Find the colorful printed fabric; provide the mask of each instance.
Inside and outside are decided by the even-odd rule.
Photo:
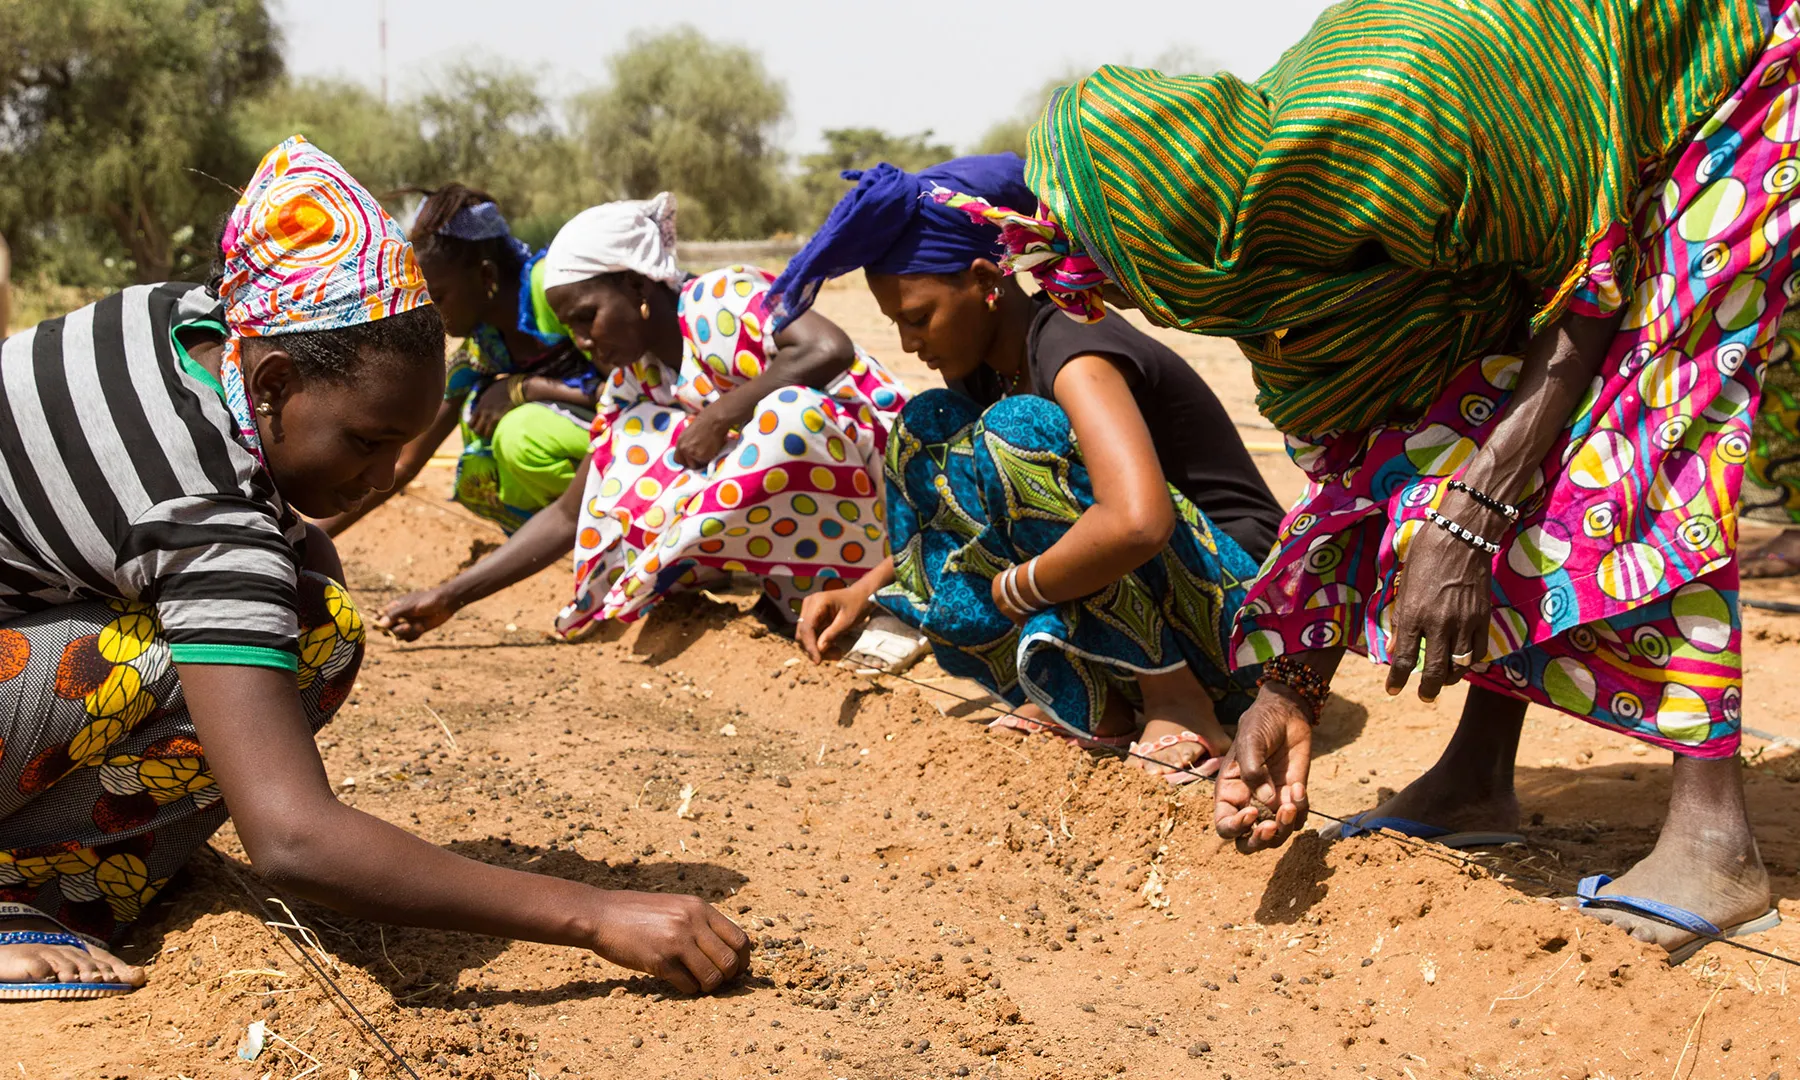
[[[169,649],[151,606],[116,601],[75,603],[0,625],[0,901],[28,904],[93,937],[110,938],[133,920],[228,816],[191,723]],[[315,732],[330,720],[353,687],[363,651],[365,627],[346,590],[320,576],[302,571],[299,581],[302,637],[298,685],[304,713]]]
[[[1421,415],[1473,358],[1518,347],[1528,322],[1540,328],[1558,315],[1591,247],[1614,225],[1629,221],[1643,163],[1663,162],[1743,79],[1767,33],[1767,0],[1511,0],[1348,0],[1327,10],[1306,36],[1251,86],[1228,74],[1171,77],[1152,71],[1109,66],[1054,97],[1029,138],[1027,178],[1044,206],[1155,323],[1236,339],[1255,366],[1260,408],[1282,431],[1309,438]],[[1617,277],[1635,281],[1627,248]]]
[[[490,439],[482,440],[465,433],[464,449],[457,463],[453,492],[455,501],[502,528],[510,536],[534,514],[557,499],[574,479],[577,467],[589,450],[589,430],[547,404],[534,402],[511,409],[499,420]]]
[[[977,681],[1015,707],[1031,701],[1073,733],[1091,734],[1105,709],[1109,692],[1140,702],[1135,676],[1188,666],[1209,695],[1221,722],[1233,723],[1254,698],[1258,667],[1231,670],[1226,646],[1232,621],[1256,568],[1255,561],[1172,486],[1178,524],[1170,543],[1157,558],[1091,596],[1035,614],[1019,628],[992,603],[992,582],[998,574],[1049,549],[1094,502],[1090,479],[1066,413],[1050,401],[1030,395],[1005,399],[983,411],[976,401],[940,388],[920,394],[902,412],[890,440],[886,461],[886,488],[896,580],[875,597],[881,606],[927,635],[944,671]]]
[[[1083,323],[1098,321],[1106,313],[1100,290],[1106,279],[1097,262],[1085,255],[1050,213],[1034,216],[993,204],[985,198],[939,186],[929,193],[932,200],[953,210],[963,211],[976,221],[983,221],[1000,228],[1002,248],[1007,252],[1000,266],[1007,275],[1028,271],[1058,307]]]
[[[222,239],[224,270],[220,291],[227,323],[237,337],[269,336],[289,332],[338,329],[380,320],[430,303],[425,281],[405,232],[335,159],[296,135],[267,153],[229,218]]]
[[[1800,524],[1800,366],[1797,362],[1800,336],[1793,311],[1784,318],[1783,335],[1787,348],[1771,348],[1772,358],[1764,371],[1761,402],[1753,428],[1752,447],[1745,475],[1742,502],[1745,517],[1780,524]]]
[[[1634,227],[1640,251],[1634,294],[1598,379],[1545,460],[1560,465],[1530,482],[1524,515],[1493,562],[1494,611],[1486,654],[1470,679],[1696,758],[1731,756],[1740,741],[1741,673],[1736,514],[1762,369],[1784,309],[1800,282],[1793,274],[1792,227],[1800,215],[1800,72],[1793,68],[1800,9],[1788,9],[1748,78],[1675,160],[1668,180],[1643,200]],[[1465,367],[1419,422],[1290,447],[1314,481],[1284,521],[1281,538],[1238,618],[1234,649],[1239,663],[1256,663],[1281,653],[1345,645],[1387,662],[1398,572],[1426,514],[1503,415],[1523,364],[1515,356],[1495,355]],[[1615,279],[1601,273],[1573,292],[1570,311],[1602,317],[1621,300]],[[1591,254],[1595,267],[1618,266],[1619,230]]]
[[[757,574],[788,617],[797,617],[800,600],[815,589],[842,587],[885,559],[884,511],[877,491],[878,461],[894,417],[907,400],[904,388],[860,348],[849,371],[821,391],[795,386],[763,398],[749,427],[705,470],[688,470],[676,464],[672,449],[688,421],[719,397],[761,375],[770,357],[767,296],[773,275],[754,267],[735,266],[694,278],[682,287],[678,307],[686,354],[679,374],[650,359],[615,372],[607,383],[593,431],[593,456],[575,551],[577,594],[558,619],[559,630],[569,634],[601,619],[635,620],[663,595],[735,571]]]
[[[470,424],[482,394],[501,378],[525,372],[552,377],[593,397],[599,393],[600,374],[576,350],[563,348],[569,341],[567,329],[556,319],[545,297],[543,252],[527,259],[520,273],[517,327],[544,347],[532,357],[513,357],[500,330],[484,323],[452,355],[446,378],[445,400],[461,402],[461,437],[463,445],[452,490],[452,499],[511,535],[538,510],[560,495],[586,451],[586,434],[594,419],[594,411],[561,402],[541,402],[512,409],[500,423],[515,433],[504,449],[499,427],[489,440],[476,434]],[[539,451],[547,446],[572,447],[582,448],[566,461],[544,461]],[[535,494],[546,480],[558,477],[564,482],[545,500]],[[526,408],[534,410],[528,417],[513,418]]]

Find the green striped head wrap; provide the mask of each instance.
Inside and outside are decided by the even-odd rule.
[[[1111,65],[1056,93],[1028,138],[1027,181],[1048,209],[1152,322],[1197,333],[1235,338],[1254,366],[1260,410],[1284,432],[1306,438],[1421,414],[1463,364],[1493,351],[1520,348],[1530,331],[1555,319],[1587,268],[1587,252],[1617,223],[1629,223],[1637,194],[1750,68],[1768,32],[1767,9],[1752,0],[1347,0],[1332,9],[1263,77],[1249,84],[1229,74],[1185,77]],[[1612,273],[1623,286],[1633,278],[1617,258]]]

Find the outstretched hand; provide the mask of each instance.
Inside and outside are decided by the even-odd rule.
[[[614,891],[603,894],[604,912],[593,951],[615,964],[662,978],[685,994],[713,993],[748,968],[751,943],[745,932],[719,910],[693,896]]]
[[[391,603],[371,621],[377,629],[390,633],[401,641],[413,641],[446,622],[455,614],[456,606],[440,589],[429,589],[404,595]]]
[[[803,600],[796,631],[796,639],[814,663],[820,663],[838,640],[852,629],[868,614],[874,603],[859,583],[842,589],[814,592]]]
[[[1235,840],[1239,851],[1246,853],[1282,845],[1305,822],[1308,812],[1306,787],[1310,768],[1312,728],[1301,700],[1283,685],[1272,682],[1263,687],[1252,706],[1241,717],[1235,742],[1226,754],[1215,787],[1215,827],[1220,836]]]

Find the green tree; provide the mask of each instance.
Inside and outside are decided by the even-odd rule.
[[[416,110],[408,106],[388,107],[370,89],[352,82],[312,78],[301,80],[281,80],[260,96],[243,104],[236,114],[236,131],[246,148],[269,148],[298,133],[337,158],[352,175],[377,194],[417,183],[433,169],[435,157],[420,128]]]
[[[79,217],[106,223],[137,280],[157,280],[208,262],[215,224],[236,198],[229,185],[246,180],[257,159],[236,134],[233,116],[236,105],[271,84],[282,71],[276,31],[264,0],[0,0],[0,171],[0,227],[28,259],[33,245],[87,231],[82,224],[58,225]]]
[[[971,152],[981,154],[1011,151],[1025,157],[1029,131],[1041,117],[1051,97],[1058,88],[1074,84],[1087,73],[1072,68],[1051,79],[1022,100],[1014,114],[993,124],[974,145]],[[1204,75],[1217,71],[1217,66],[1191,47],[1176,45],[1165,50],[1145,66],[1172,75]]]
[[[425,139],[429,162],[418,181],[433,187],[453,179],[493,194],[505,208],[515,232],[529,243],[546,244],[561,224],[580,210],[609,197],[609,188],[596,176],[579,143],[557,124],[550,101],[543,95],[537,77],[511,68],[458,64],[412,106]]]
[[[875,128],[826,129],[822,134],[826,147],[823,151],[803,157],[798,181],[799,225],[806,229],[817,228],[849,187],[840,174],[846,170],[866,169],[884,161],[911,172],[951,159],[956,154],[949,145],[932,141],[933,133],[928,130],[917,134],[896,136]]]
[[[667,32],[635,36],[627,48],[609,59],[609,85],[576,100],[574,111],[592,173],[614,197],[646,198],[661,190],[675,191],[680,201],[679,232],[689,238],[761,238],[793,227],[792,196],[782,169],[784,156],[774,142],[778,127],[787,117],[786,88],[769,74],[756,52],[712,41],[690,26]]]

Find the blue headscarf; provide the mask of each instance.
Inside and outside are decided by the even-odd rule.
[[[468,242],[481,242],[503,238],[521,265],[531,260],[530,248],[512,235],[508,223],[497,205],[491,201],[462,208],[443,226],[437,230],[437,235]]]
[[[820,287],[828,280],[859,269],[883,274],[950,274],[965,271],[976,258],[997,258],[1002,254],[999,229],[922,196],[938,185],[1004,206],[1033,207],[1038,201],[1024,181],[1024,160],[1010,153],[958,158],[912,174],[884,162],[869,170],[843,172],[842,177],[858,185],[840,200],[816,234],[790,262],[769,291],[777,332],[810,308]]]

